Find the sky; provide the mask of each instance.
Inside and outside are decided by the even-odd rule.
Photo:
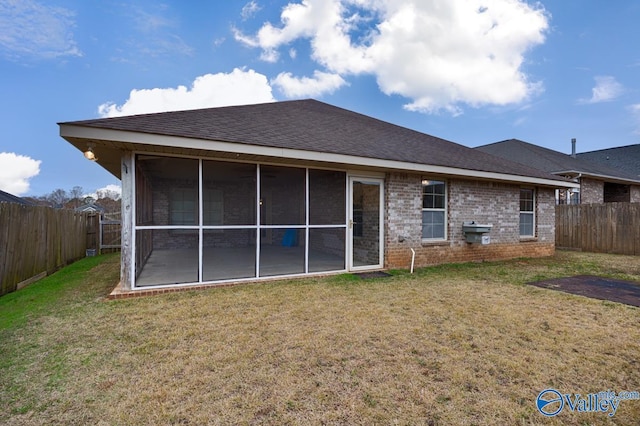
[[[553,0],[536,2],[521,0],[228,0],[224,1],[142,0],[0,0],[0,189],[18,196],[37,196],[80,185],[87,194],[118,187],[119,181],[60,137],[58,122],[153,112],[312,98],[471,147],[514,138],[566,153],[571,152],[571,139],[576,137],[578,153],[640,143],[640,3],[636,0]]]

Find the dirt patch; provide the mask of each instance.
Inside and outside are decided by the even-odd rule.
[[[640,283],[635,282],[618,280],[587,275],[581,275],[577,276],[560,278],[528,283],[528,284],[544,288],[556,290],[602,300],[607,300],[633,306],[640,307]]]

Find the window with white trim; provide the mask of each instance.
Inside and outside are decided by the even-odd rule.
[[[520,190],[520,219],[519,232],[521,237],[534,237],[535,235],[535,193],[534,189],[522,188]]]
[[[422,240],[444,240],[448,237],[446,235],[447,209],[446,183],[441,181],[422,179]]]

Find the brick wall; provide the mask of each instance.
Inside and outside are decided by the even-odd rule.
[[[580,190],[581,204],[600,204],[604,202],[604,183],[601,181],[585,178],[580,178]]]
[[[601,204],[605,202],[605,183],[602,181],[585,178],[581,178],[581,204]],[[640,202],[640,185],[629,185],[627,188],[629,192],[628,194],[621,194],[619,198],[611,195],[615,195],[616,188],[613,185],[613,192],[609,188],[608,202]]]
[[[553,189],[536,188],[536,238],[521,239],[519,233],[519,204],[520,186],[512,184],[456,179],[446,179],[448,200],[447,225],[448,240],[436,242],[423,241],[421,235],[422,196],[420,175],[405,173],[389,173],[386,177],[385,191],[386,209],[385,266],[391,268],[409,268],[411,259],[411,247],[416,251],[416,266],[422,266],[450,262],[497,260],[518,257],[537,257],[553,255],[555,248],[555,195]],[[474,220],[478,223],[491,223],[493,227],[490,233],[491,243],[487,245],[466,243],[462,230],[462,222]]]

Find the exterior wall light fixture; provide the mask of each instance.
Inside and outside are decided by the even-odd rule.
[[[97,161],[98,158],[96,156],[93,150],[93,145],[91,144],[89,144],[86,151],[84,153],[84,157],[89,160],[92,161]]]

